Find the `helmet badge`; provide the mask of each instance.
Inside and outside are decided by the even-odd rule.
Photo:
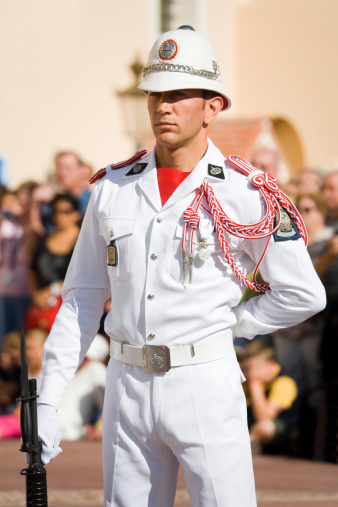
[[[172,60],[177,55],[178,49],[177,44],[174,40],[170,39],[168,39],[162,43],[158,51],[159,57],[163,60]]]

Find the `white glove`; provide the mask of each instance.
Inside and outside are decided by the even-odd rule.
[[[53,406],[45,404],[38,404],[37,408],[38,426],[38,432],[39,440],[42,445],[41,454],[41,462],[45,465],[58,456],[63,451],[59,446],[61,439],[57,410]]]

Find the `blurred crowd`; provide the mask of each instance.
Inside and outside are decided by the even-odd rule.
[[[247,399],[250,434],[254,451],[292,454],[334,462],[338,462],[338,369],[337,365],[338,347],[338,170],[326,173],[304,168],[295,179],[280,187],[296,205],[305,223],[308,234],[308,251],[318,275],[326,289],[327,305],[325,310],[297,326],[286,328],[264,336],[257,336],[252,342],[242,339],[235,340],[238,357],[247,380],[244,386]],[[278,178],[279,156],[277,152],[260,148],[252,157],[252,165]]]
[[[235,340],[235,347],[247,381],[244,385],[248,408],[248,422],[254,452],[286,453],[337,462],[338,400],[338,369],[336,363],[338,351],[338,171],[327,173],[304,168],[296,178],[283,185],[282,189],[296,205],[304,220],[309,236],[308,250],[316,270],[326,289],[328,302],[324,311],[299,325],[279,331],[267,336],[259,336],[250,342],[240,338]],[[28,180],[14,190],[0,185],[0,439],[20,435],[17,397],[20,390],[20,362],[19,345],[21,328],[25,330],[29,375],[40,380],[42,365],[42,348],[61,303],[61,289],[90,196],[88,182],[93,170],[75,152],[60,152],[55,157],[55,171],[44,184]],[[103,333],[103,319],[93,344],[67,392],[60,410],[63,437],[71,440],[79,438],[101,438],[101,417],[108,350],[108,337]],[[262,147],[253,154],[251,162],[258,168],[278,178],[280,164],[279,153]],[[109,312],[109,301],[104,309]]]
[[[2,185],[0,189],[0,399],[0,438],[20,437],[20,405],[16,400],[20,392],[20,344],[21,328],[25,331],[28,371],[29,377],[37,379],[38,391],[41,382],[42,372],[42,354],[43,346],[62,302],[61,295],[62,286],[91,193],[88,182],[92,174],[92,168],[73,152],[61,152],[56,154],[54,161],[55,169],[46,182],[26,181],[14,190]],[[108,357],[109,341],[101,328],[68,390],[60,410],[60,420],[64,437],[71,440],[84,437],[96,439],[101,437],[101,418],[105,381],[105,370]]]

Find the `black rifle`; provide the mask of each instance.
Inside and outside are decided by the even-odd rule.
[[[41,461],[41,446],[38,440],[37,409],[36,399],[38,398],[35,379],[28,379],[28,371],[26,357],[26,347],[24,334],[22,330],[21,335],[21,397],[17,400],[21,401],[20,423],[21,427],[22,445],[20,451],[28,453],[30,463],[28,467],[20,471],[21,475],[26,475],[26,507],[48,507],[47,490],[46,471]]]

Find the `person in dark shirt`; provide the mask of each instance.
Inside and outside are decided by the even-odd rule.
[[[0,353],[0,415],[11,413],[16,404],[16,399],[20,392],[20,333],[17,331],[12,331],[6,335]]]
[[[34,327],[40,327],[49,330],[54,321],[55,316],[61,304],[61,291],[63,283],[77,238],[80,231],[79,223],[81,216],[77,199],[71,195],[67,194],[58,194],[54,198],[51,204],[52,208],[52,215],[55,226],[55,232],[40,239],[31,264],[31,275],[30,279],[34,306],[28,311],[25,328],[30,329]]]
[[[302,387],[296,379],[286,374],[274,358],[274,350],[261,340],[255,339],[246,346],[240,353],[240,360],[242,368],[247,380],[245,387],[248,411],[248,424],[253,453],[262,447],[265,451],[278,453],[291,452],[293,443],[297,441],[298,433],[297,428],[300,418]]]

